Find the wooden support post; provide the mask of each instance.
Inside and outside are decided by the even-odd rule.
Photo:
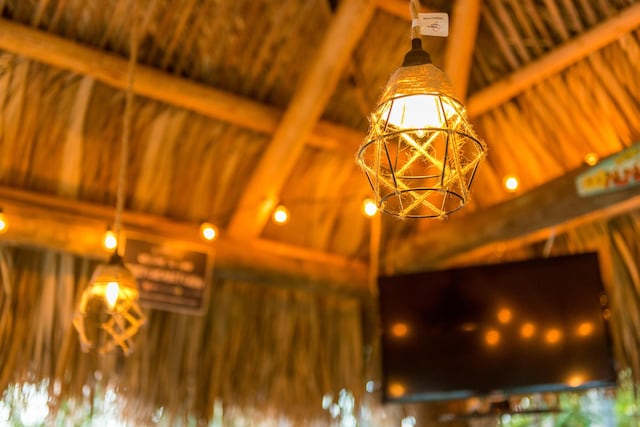
[[[230,222],[229,231],[231,235],[247,239],[258,237],[262,231],[277,202],[282,187],[303,151],[305,141],[319,119],[337,84],[341,74],[350,60],[352,52],[370,20],[375,9],[375,3],[371,0],[346,0],[341,2],[336,14],[310,67],[304,74],[289,106],[276,131],[270,144],[258,164],[245,189],[239,203],[242,208],[235,213]]]
[[[448,38],[444,61],[444,70],[450,78],[456,97],[463,103],[466,99],[469,76],[471,68],[473,53],[475,45],[481,7],[481,0],[457,0],[454,5],[451,20],[451,24],[450,33]]]

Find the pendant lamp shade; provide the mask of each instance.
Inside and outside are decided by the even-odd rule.
[[[96,351],[101,354],[107,353],[117,348],[121,349],[125,355],[129,355],[133,350],[133,338],[144,323],[145,318],[137,303],[139,294],[136,281],[131,272],[127,269],[119,255],[114,254],[108,262],[98,265],[82,295],[78,309],[73,323],[78,333],[81,346],[83,351]]]
[[[371,115],[369,132],[357,155],[357,162],[365,173],[373,190],[379,209],[389,214],[404,218],[443,218],[463,207],[469,201],[469,191],[480,162],[485,156],[486,146],[478,138],[467,120],[465,108],[453,95],[452,87],[445,73],[439,68],[432,64],[428,53],[421,49],[421,39],[413,39],[412,50],[406,55],[403,65],[393,73],[375,109]]]

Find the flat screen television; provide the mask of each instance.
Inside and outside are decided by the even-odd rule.
[[[616,375],[607,320],[608,309],[596,253],[583,254],[390,276],[379,277],[379,303],[382,333],[382,394],[384,402],[411,402],[437,400],[450,400],[493,395],[503,396],[596,387],[612,387],[616,385]]]

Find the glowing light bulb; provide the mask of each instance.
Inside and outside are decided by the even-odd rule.
[[[111,229],[107,229],[105,233],[103,243],[104,247],[108,250],[114,250],[117,246],[117,239],[115,233]]]
[[[598,163],[599,159],[598,155],[595,153],[587,153],[589,154],[585,155],[584,160],[585,163],[590,166],[593,166]]]
[[[273,220],[278,224],[283,224],[287,222],[289,218],[289,213],[287,209],[283,206],[282,205],[277,207],[273,214]]]
[[[517,177],[513,175],[509,175],[504,178],[504,179],[503,183],[506,190],[510,192],[514,192],[518,189],[519,185],[519,181]]]
[[[440,97],[427,94],[414,95],[396,98],[387,110],[383,111],[383,117],[388,117],[387,122],[392,125],[404,129],[442,128],[446,118],[443,114],[452,108],[446,104],[441,102]]]
[[[6,232],[8,228],[8,222],[5,215],[4,214],[0,208],[0,234],[2,234]]]
[[[200,229],[201,236],[206,240],[210,241],[214,240],[217,236],[217,231],[216,227],[212,224],[207,222],[205,222],[201,224]]]
[[[374,201],[370,199],[365,199],[363,203],[363,211],[366,216],[371,217],[372,217],[377,213],[378,209]]]
[[[114,308],[118,298],[119,294],[119,284],[116,282],[108,282],[106,287],[105,294],[105,299],[110,310]]]

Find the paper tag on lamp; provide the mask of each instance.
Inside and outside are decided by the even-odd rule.
[[[420,29],[420,34],[423,35],[428,36],[447,37],[449,28],[449,18],[447,13],[418,13],[418,20],[413,20],[413,27],[418,26]]]

